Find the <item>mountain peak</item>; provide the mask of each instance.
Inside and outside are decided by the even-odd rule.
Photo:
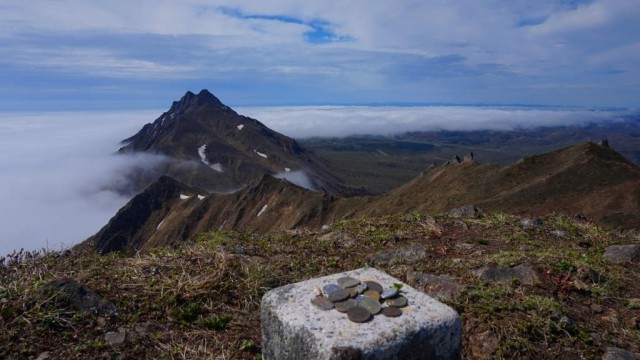
[[[219,99],[206,89],[202,89],[197,95],[190,91],[187,91],[183,97],[178,101],[174,101],[170,110],[170,112],[182,112],[190,108],[200,107],[207,105],[211,105],[216,108],[227,111],[232,109],[222,103]]]

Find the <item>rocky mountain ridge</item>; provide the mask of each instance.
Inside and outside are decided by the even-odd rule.
[[[199,198],[193,192],[188,199],[181,199],[176,195],[159,207],[145,197],[134,197],[130,203],[149,203],[145,207],[146,218],[135,226],[137,230],[127,226],[123,231],[119,224],[126,223],[118,214],[102,230],[85,242],[100,251],[114,239],[128,239],[127,253],[134,253],[136,249],[145,249],[185,241],[202,232],[217,229],[248,231],[263,233],[300,228],[317,228],[346,219],[410,212],[440,212],[468,204],[474,204],[486,211],[505,211],[528,216],[540,216],[555,212],[575,215],[580,214],[599,223],[630,228],[639,226],[640,216],[640,168],[609,148],[591,143],[585,143],[541,155],[533,156],[508,166],[477,163],[471,159],[426,170],[422,175],[398,189],[380,196],[344,197],[309,191],[285,180],[266,175],[249,187],[232,194],[214,194]]]

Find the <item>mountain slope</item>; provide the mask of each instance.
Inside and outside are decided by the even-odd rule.
[[[100,252],[106,249],[120,249],[121,234],[129,234],[131,246],[123,250],[128,253],[187,240],[203,232],[217,229],[246,230],[261,233],[305,227],[315,228],[344,219],[410,212],[439,212],[467,204],[474,204],[487,211],[502,211],[531,216],[539,216],[555,212],[572,215],[581,214],[602,224],[629,228],[640,226],[640,168],[611,149],[590,142],[541,155],[529,157],[509,166],[503,166],[465,161],[435,168],[390,193],[374,197],[343,197],[308,191],[285,180],[266,175],[249,187],[232,194],[215,194],[181,200],[177,191],[163,191],[167,196],[159,198],[149,196],[154,191],[146,191],[132,199],[125,208],[136,209],[132,204],[144,203],[143,210],[154,208],[153,213],[134,223],[127,220],[130,215],[122,210],[97,234],[89,239]],[[163,188],[155,183],[150,189]],[[114,246],[101,245],[116,241]]]
[[[88,239],[84,244],[101,252],[121,251],[129,254],[159,246],[172,244],[189,239],[205,231],[223,229],[244,230],[263,233],[279,230],[286,230],[302,226],[317,228],[340,218],[355,205],[358,199],[341,198],[323,193],[310,191],[282,179],[275,178],[265,174],[259,181],[248,187],[232,194],[213,194],[206,196],[200,194],[204,192],[183,185],[172,179],[164,177],[134,198],[96,234]]]
[[[168,174],[188,184],[215,191],[227,191],[241,187],[266,174],[280,174],[279,176],[297,179],[300,184],[311,189],[331,193],[343,193],[353,191],[342,184],[342,180],[333,173],[324,161],[292,139],[268,128],[257,120],[240,115],[224,104],[206,89],[197,94],[188,91],[179,101],[174,102],[170,109],[153,122],[144,126],[138,133],[123,141],[124,146],[118,152],[149,152],[163,154],[175,159],[190,161],[198,166],[186,167],[174,167]]]
[[[481,164],[470,161],[436,168],[376,200],[375,204],[384,204],[386,209],[412,209],[428,211],[442,211],[465,204],[475,204],[486,210],[499,210],[522,214],[539,215],[554,212],[573,214],[581,213],[601,222],[616,226],[635,227],[640,226],[640,168],[610,148],[591,143],[585,143],[540,155],[528,157],[508,166]]]

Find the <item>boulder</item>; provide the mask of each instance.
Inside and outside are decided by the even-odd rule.
[[[115,306],[112,302],[103,300],[97,293],[72,279],[59,279],[46,284],[43,288],[45,295],[50,298],[50,302],[59,307],[64,308],[70,308],[77,311],[91,311],[99,315],[111,316],[117,314]]]
[[[261,302],[262,356],[264,360],[345,359],[461,359],[462,326],[460,317],[456,311],[434,299],[383,272],[373,268],[362,268],[355,270],[331,275],[285,286],[271,290],[264,295]],[[314,290],[328,284],[335,284],[338,278],[349,276],[363,281],[372,280],[386,287],[396,284],[402,284],[402,293],[409,301],[408,306],[401,308],[402,314],[398,317],[389,317],[379,314],[362,323],[351,322],[344,314],[333,309],[324,311],[310,305],[315,296]]]

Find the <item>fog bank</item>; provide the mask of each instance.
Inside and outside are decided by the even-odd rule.
[[[537,108],[445,106],[395,107],[347,106],[307,106],[305,107],[265,107],[241,108],[237,112],[259,120],[269,127],[284,134],[295,138],[318,137],[342,137],[352,135],[391,135],[414,131],[436,131],[440,130],[457,131],[528,129],[543,126],[559,126],[576,125],[594,122],[604,122],[617,121],[628,115],[630,111],[576,109],[560,108]]]

